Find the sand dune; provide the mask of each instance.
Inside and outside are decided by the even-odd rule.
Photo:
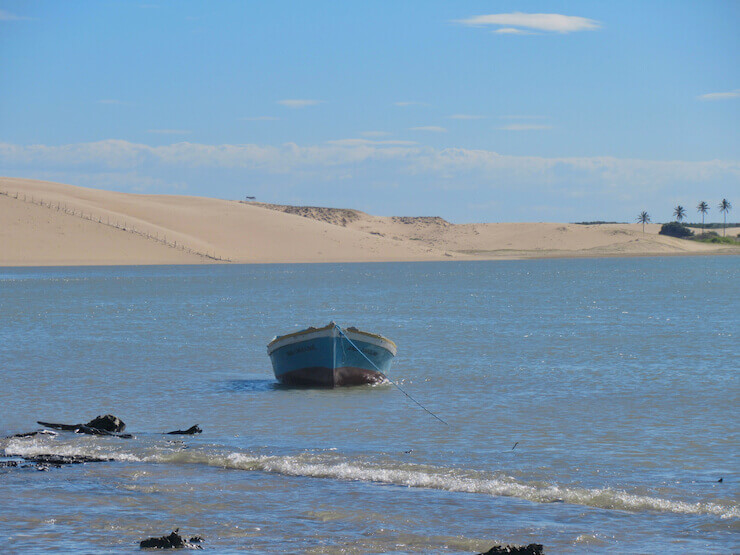
[[[198,197],[118,193],[49,182],[16,178],[0,178],[0,265],[186,264],[224,262],[246,263],[459,260],[555,257],[739,253],[739,247],[700,244],[656,235],[659,225],[647,225],[645,235],[638,224],[589,226],[551,223],[451,224],[439,218],[377,217],[359,211],[309,207],[287,207]]]

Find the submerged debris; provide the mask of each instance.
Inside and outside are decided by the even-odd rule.
[[[30,462],[37,463],[51,464],[57,466],[72,464],[80,464],[94,462],[109,462],[115,460],[111,458],[105,458],[77,455],[38,454],[40,455],[24,456],[23,459]]]
[[[110,458],[104,458],[76,455],[39,454],[40,455],[26,456],[19,457],[23,460],[12,459],[8,460],[0,460],[0,468],[34,468],[41,471],[46,471],[52,468],[60,468],[65,465],[91,463],[92,462],[109,462],[115,460]]]
[[[121,433],[126,429],[126,424],[119,418],[111,414],[107,414],[102,416],[98,416],[85,424],[68,424],[39,421],[36,422],[44,427],[57,430],[68,431],[81,434],[111,436],[127,439],[134,437],[130,434]],[[192,435],[202,433],[202,429],[196,424],[185,430],[176,430],[165,433],[172,435]],[[41,430],[25,433],[19,433],[8,437],[15,438],[20,438],[31,437],[41,434],[56,435],[56,432],[49,430]]]
[[[197,424],[192,426],[186,430],[177,430],[168,432],[165,434],[172,435],[190,435],[202,433],[202,429]]]
[[[33,437],[37,435],[48,435],[53,437],[58,435],[57,433],[50,430],[40,430],[38,431],[23,433],[15,434],[8,437],[12,438],[16,438]]]
[[[511,545],[495,545],[489,550],[478,555],[497,555],[501,554],[522,555],[544,555],[543,545],[533,543],[525,546]]]
[[[125,430],[126,426],[124,422],[114,415],[107,414],[103,416],[98,416],[86,424],[76,424],[72,425],[37,421],[38,424],[50,428],[78,433],[93,435],[106,435],[129,439],[133,437],[131,434],[125,434],[119,433]]]
[[[169,535],[145,539],[140,542],[140,549],[203,549],[199,544],[203,542],[203,538],[196,536],[186,539],[179,535],[179,527]]]

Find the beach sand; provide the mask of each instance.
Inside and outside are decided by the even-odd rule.
[[[721,254],[739,254],[740,247],[697,243],[658,235],[659,224],[646,224],[644,235],[640,224],[583,225],[555,223],[507,223],[451,224],[439,218],[372,216],[356,210],[309,207],[292,207],[188,196],[119,193],[50,182],[8,177],[0,179],[0,266],[112,265],[152,264],[336,262],[517,259],[539,258]],[[739,228],[727,228],[727,234],[736,236]]]

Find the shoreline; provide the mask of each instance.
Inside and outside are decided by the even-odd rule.
[[[0,264],[0,269],[27,268],[91,268],[172,266],[192,267],[213,266],[261,266],[284,265],[314,265],[337,264],[362,264],[449,263],[461,262],[466,263],[505,262],[552,260],[587,260],[610,259],[653,258],[695,257],[699,258],[719,256],[740,256],[740,250],[737,252],[728,252],[646,253],[624,254],[574,255],[567,255],[559,256],[555,255],[520,257],[509,257],[452,259],[448,258],[417,260],[379,260],[357,261],[269,262],[217,262],[188,263],[174,262],[170,263],[154,262],[109,263],[49,264],[20,263],[16,264]]]
[[[647,224],[643,233],[641,224],[569,224],[545,222],[453,224],[437,217],[381,217],[350,209],[272,205],[201,197],[121,193],[28,179],[0,177],[0,267],[39,267],[233,264],[331,263],[446,261],[478,261],[722,255],[740,254],[740,246],[697,242],[659,235],[660,224]],[[727,233],[734,237],[740,229],[728,228]]]

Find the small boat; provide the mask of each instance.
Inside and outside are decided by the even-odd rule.
[[[396,345],[390,340],[380,335],[359,330],[353,327],[344,329],[332,322],[326,326],[319,328],[310,327],[304,330],[274,338],[267,346],[276,379],[281,383],[293,385],[332,387],[378,383],[384,381],[397,350]]]

